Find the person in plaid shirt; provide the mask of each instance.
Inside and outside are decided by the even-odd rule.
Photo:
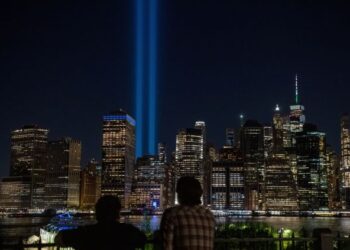
[[[203,191],[199,182],[194,177],[186,176],[187,177],[182,177],[178,180],[176,189],[178,200],[180,205],[169,208],[164,211],[160,227],[160,231],[162,239],[162,245],[164,250],[174,250],[178,249],[185,250],[189,249],[193,250],[197,249],[206,250],[213,249],[214,241],[215,220],[212,212],[208,209],[201,205],[201,198]]]

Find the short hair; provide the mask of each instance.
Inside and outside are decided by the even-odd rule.
[[[105,195],[107,196],[102,196],[97,202],[95,206],[96,218],[98,222],[115,221],[118,217],[119,219],[119,215],[121,208],[121,203],[118,197],[110,195]]]
[[[192,206],[201,204],[201,199],[200,199],[203,193],[203,191],[200,183],[198,180],[191,176],[185,176],[180,178],[177,182],[176,192],[178,193],[178,197],[180,205],[185,205]]]

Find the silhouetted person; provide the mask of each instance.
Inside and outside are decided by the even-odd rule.
[[[95,205],[97,223],[93,225],[82,226],[76,229],[63,231],[59,232],[55,239],[55,243],[59,246],[70,246],[77,250],[103,250],[107,249],[120,250],[126,250],[138,248],[143,248],[146,241],[146,237],[144,233],[132,225],[119,222],[119,216],[121,208],[120,200],[116,197],[112,196],[102,196]]]
[[[199,249],[204,250],[213,249],[214,240],[215,220],[212,212],[208,209],[201,205],[201,198],[203,191],[199,182],[193,177],[186,176],[188,177],[182,177],[178,180],[176,189],[179,205],[165,210],[161,222],[160,231],[163,249],[168,250],[175,250],[179,249],[184,250],[194,250]]]

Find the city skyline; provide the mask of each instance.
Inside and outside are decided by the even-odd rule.
[[[350,38],[347,29],[349,5],[344,3],[314,4],[294,1],[278,5],[266,4],[225,3],[219,4],[207,1],[200,4],[186,1],[170,1],[159,4],[158,55],[159,62],[158,113],[158,141],[165,141],[172,151],[175,147],[175,136],[178,129],[191,126],[196,120],[205,120],[209,140],[218,146],[224,144],[226,127],[235,127],[239,125],[239,114],[244,113],[247,118],[253,118],[263,122],[272,122],[273,110],[278,102],[283,113],[287,113],[293,101],[294,74],[298,73],[300,86],[301,102],[306,108],[307,122],[318,124],[320,130],[327,133],[327,140],[340,153],[340,118],[342,113],[350,110],[349,89],[348,63]],[[121,107],[134,116],[134,40],[133,1],[101,4],[89,3],[81,5],[75,3],[30,3],[24,6],[11,3],[3,3],[2,41],[0,62],[2,66],[0,103],[2,107],[4,120],[0,128],[0,175],[6,177],[9,167],[9,135],[12,130],[33,123],[50,130],[53,138],[68,136],[82,140],[84,165],[91,157],[100,158],[102,115],[111,110]]]

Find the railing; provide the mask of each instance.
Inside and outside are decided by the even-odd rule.
[[[350,245],[350,238],[326,236],[331,240],[327,243],[327,239],[322,238],[303,238],[299,237],[283,238],[241,238],[219,239],[215,239],[214,249],[219,250],[290,250],[314,250],[349,249]],[[61,250],[69,248],[58,247],[53,243],[44,243],[28,244],[18,243],[8,244],[0,243],[0,249],[5,250]],[[147,250],[154,250],[158,249],[153,241],[148,241],[144,249]]]

